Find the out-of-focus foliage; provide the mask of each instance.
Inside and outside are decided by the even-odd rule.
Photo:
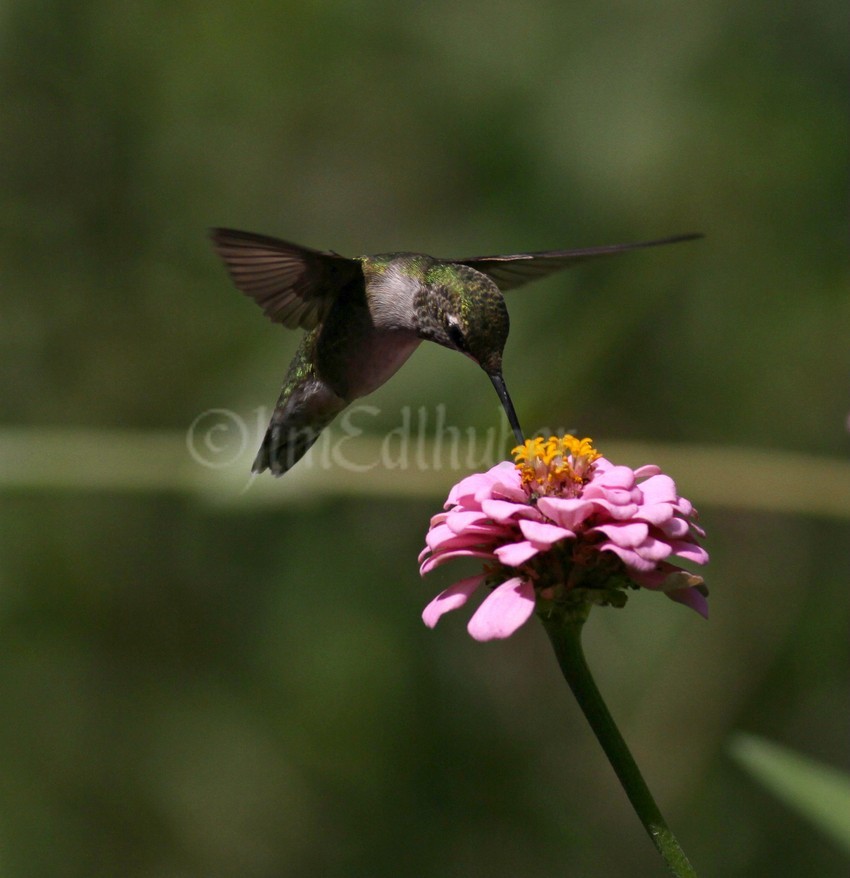
[[[445,256],[577,246],[703,230],[706,240],[590,265],[512,293],[505,373],[525,428],[569,426],[605,442],[692,443],[736,456],[736,449],[791,452],[840,465],[849,453],[850,318],[846,250],[846,6],[836,0],[783,4],[378,2],[212,4],[117,0],[13,0],[0,11],[0,253],[2,426],[22,436],[82,427],[131,473],[151,466],[122,430],[183,434],[205,409],[228,409],[250,425],[273,401],[298,336],[271,326],[233,290],[204,238],[208,225],[242,227],[349,254],[412,248]],[[238,503],[219,506],[151,481],[131,491],[106,479],[67,491],[75,450],[51,445],[40,490],[5,490],[0,509],[0,765],[0,875],[6,876],[439,876],[658,875],[661,867],[567,692],[541,632],[530,626],[505,644],[471,644],[458,618],[429,633],[417,616],[440,582],[419,583],[414,560],[446,482],[409,498],[398,486],[423,474],[379,467],[345,477],[346,493],[274,506],[242,494],[242,473],[228,471]],[[694,495],[688,480],[729,480],[722,456],[708,474],[699,455],[673,474],[700,508],[709,537],[712,619],[707,625],[652,595],[636,595],[625,612],[596,611],[586,636],[589,658],[653,791],[701,875],[845,875],[842,856],[728,762],[723,741],[741,728],[846,767],[847,518],[808,514],[785,502],[778,514]],[[488,380],[462,356],[424,348],[369,403],[360,425],[380,438],[420,406],[482,433],[502,421]],[[775,474],[790,497],[808,477],[804,464]],[[216,480],[181,447],[178,464]]]
[[[739,732],[730,742],[730,752],[741,765],[790,807],[796,810],[850,853],[850,777],[846,774],[768,741]]]

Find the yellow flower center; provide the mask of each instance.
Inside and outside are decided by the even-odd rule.
[[[520,472],[523,486],[531,493],[537,495],[559,495],[576,496],[585,482],[589,480],[593,462],[602,455],[594,449],[590,438],[579,439],[571,435],[566,435],[560,438],[552,436],[545,440],[540,437],[526,440],[524,444],[511,449],[517,468]]]

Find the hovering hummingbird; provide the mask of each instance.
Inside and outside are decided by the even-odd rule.
[[[519,444],[525,440],[502,374],[502,357],[510,323],[502,292],[591,258],[699,238],[699,234],[686,234],[645,242],[576,249],[452,259],[441,259],[418,253],[403,252],[348,258],[333,252],[323,252],[267,236],[217,227],[210,232],[215,250],[223,260],[236,287],[259,304],[270,321],[307,330],[285,376],[283,386],[264,439],[251,469],[255,474],[269,469],[277,477],[286,472],[307,452],[322,431],[348,404],[380,387],[403,365],[423,339],[466,354],[485,371],[495,388]]]

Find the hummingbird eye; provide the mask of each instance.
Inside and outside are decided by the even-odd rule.
[[[457,322],[453,320],[449,320],[447,326],[447,334],[453,345],[461,351],[466,351],[467,347],[466,340],[460,327]]]

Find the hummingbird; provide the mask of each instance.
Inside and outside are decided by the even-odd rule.
[[[700,234],[683,234],[650,241],[574,249],[448,259],[411,252],[398,252],[349,258],[332,251],[321,251],[264,235],[224,228],[210,229],[212,243],[238,289],[256,302],[272,322],[306,331],[283,380],[283,387],[251,471],[282,476],[307,452],[327,425],[349,404],[381,387],[403,364],[424,339],[466,355],[484,370],[494,387],[519,445],[526,441],[502,374],[502,358],[509,330],[509,316],[502,293],[589,259],[700,238]]]

